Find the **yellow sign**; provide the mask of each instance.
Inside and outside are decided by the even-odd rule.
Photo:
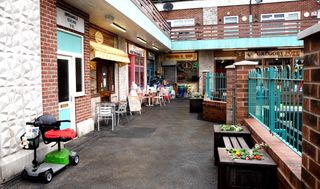
[[[275,50],[257,51],[249,51],[245,52],[245,59],[255,59],[272,58],[286,58],[299,57],[303,57],[304,55],[302,51],[303,50],[297,49],[295,50]]]
[[[174,53],[172,54],[167,54],[166,56],[166,60],[170,60],[183,61],[196,61],[197,59],[197,53]]]
[[[102,44],[104,39],[103,40],[103,35],[100,31],[96,31],[95,34],[95,39],[97,43]]]

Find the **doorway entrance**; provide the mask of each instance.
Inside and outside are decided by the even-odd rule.
[[[74,63],[72,57],[64,56],[58,56],[57,58],[58,70],[58,88],[59,110],[59,120],[70,120],[70,123],[66,122],[61,123],[60,129],[64,129],[68,128],[75,129],[75,98],[72,92],[71,93],[72,89],[73,86],[70,81],[75,81],[75,78],[71,69],[74,68]]]

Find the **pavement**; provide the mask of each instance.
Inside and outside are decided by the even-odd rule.
[[[53,180],[49,184],[17,178],[0,187],[3,188],[32,189],[49,189],[53,188],[70,189],[74,188],[81,189],[170,189],[213,189],[217,188],[217,167],[214,167],[212,153],[213,148],[212,123],[199,119],[198,114],[193,113],[189,113],[189,109],[188,100],[175,99],[165,107],[144,107],[141,115],[136,114],[130,117],[129,123],[124,119],[114,132],[111,132],[110,126],[101,125],[101,132],[94,131],[71,142],[66,145],[69,149],[77,151],[80,157],[80,163],[76,166],[69,166],[54,176]]]

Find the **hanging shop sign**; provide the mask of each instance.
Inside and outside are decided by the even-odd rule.
[[[258,51],[246,51],[245,54],[245,59],[256,59],[273,58],[286,58],[299,57],[303,57],[304,55],[302,51],[303,50],[296,49],[298,50],[276,50]]]
[[[81,18],[71,13],[59,8],[57,8],[57,21],[56,19],[57,24],[65,27],[79,32],[84,33],[84,19]]]
[[[170,60],[183,61],[196,61],[197,59],[197,53],[174,53],[172,54],[167,54],[166,56],[166,60]]]
[[[135,55],[143,57],[145,57],[145,50],[134,45],[130,44],[129,45],[129,49],[128,47],[129,51],[129,54]]]
[[[151,52],[148,52],[148,59],[151,60],[155,60],[155,54]]]

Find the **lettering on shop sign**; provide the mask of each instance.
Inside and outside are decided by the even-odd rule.
[[[254,59],[271,58],[286,58],[299,57],[303,57],[304,55],[302,51],[303,50],[278,50],[260,51],[249,51],[245,52],[245,59]]]
[[[145,57],[145,50],[134,45],[130,44],[128,45],[129,51],[129,53],[135,55],[143,57]]]
[[[84,33],[84,19],[81,18],[71,13],[59,8],[57,8],[57,24],[65,27],[79,32]]]
[[[167,54],[166,56],[166,60],[170,60],[183,61],[196,61],[197,59],[197,53],[175,53],[173,54]]]

